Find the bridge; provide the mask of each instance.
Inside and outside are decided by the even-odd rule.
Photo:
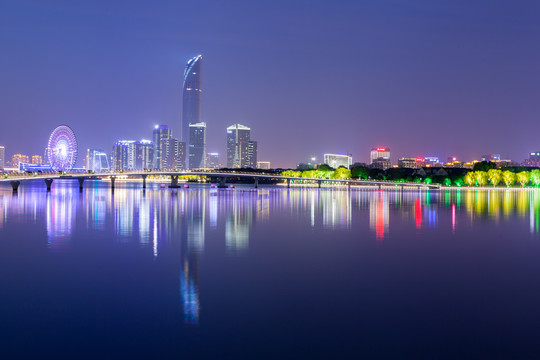
[[[325,179],[317,178],[312,178],[294,177],[260,173],[250,173],[238,171],[231,172],[213,171],[154,171],[150,172],[146,171],[90,173],[75,172],[71,173],[44,174],[34,173],[28,174],[18,173],[6,175],[0,179],[0,183],[10,183],[14,192],[17,192],[21,182],[36,180],[44,180],[47,190],[50,192],[53,181],[59,179],[70,179],[77,180],[81,191],[85,180],[90,179],[110,179],[111,189],[115,189],[115,181],[118,177],[141,178],[143,190],[145,189],[148,176],[163,176],[170,177],[170,188],[180,188],[179,181],[180,177],[189,176],[202,176],[217,179],[219,188],[227,188],[227,178],[248,178],[253,180],[254,187],[257,188],[260,180],[265,179],[276,181],[282,180],[285,185],[289,188],[291,184],[297,181],[307,182],[315,184],[320,188],[324,184],[328,186],[345,185],[350,189],[351,185],[364,186],[373,186],[380,189],[383,187],[398,187],[401,189],[409,188],[420,189],[440,189],[440,185],[436,184],[417,183],[409,182],[399,182],[380,180]]]

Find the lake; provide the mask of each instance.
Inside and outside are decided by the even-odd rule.
[[[15,195],[8,184],[0,184],[0,319],[2,326],[0,341],[2,358],[62,358],[81,359],[112,358],[304,359],[401,358],[539,358],[537,343],[540,327],[540,190],[402,190],[328,189],[239,186],[235,189],[215,189],[195,184],[188,189],[169,189],[150,183],[145,192],[138,183],[118,183],[113,193],[106,182],[86,181],[81,193],[76,182],[56,179],[49,194],[42,181],[23,183]]]

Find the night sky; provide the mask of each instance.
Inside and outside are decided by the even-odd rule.
[[[42,154],[50,133],[58,124],[67,123],[77,134],[81,159],[89,147],[110,150],[117,139],[150,139],[154,124],[168,124],[179,137],[181,114],[181,87],[185,62],[194,55],[203,54],[203,119],[208,125],[207,151],[218,151],[225,162],[226,126],[239,122],[252,128],[252,140],[259,140],[259,160],[271,160],[273,167],[288,167],[325,153],[352,153],[354,161],[368,161],[371,146],[391,146],[394,161],[400,156],[456,156],[465,161],[487,153],[501,153],[503,157],[521,161],[532,151],[540,151],[540,1],[440,1],[432,0],[314,1],[146,1],[0,0],[0,145],[5,145],[8,156],[15,153]]]

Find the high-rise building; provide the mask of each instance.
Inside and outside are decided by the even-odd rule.
[[[212,169],[216,169],[221,167],[221,165],[219,162],[219,154],[217,153],[207,153],[206,166],[206,168]]]
[[[242,167],[245,168],[250,168],[254,169],[256,168],[257,160],[257,141],[249,141],[246,143],[242,143],[242,146],[246,146],[245,158],[243,155],[242,160]]]
[[[167,151],[168,151],[167,156],[167,169],[185,169],[185,154],[186,150],[185,143],[175,138],[170,138],[168,142]]]
[[[40,165],[40,167],[43,163],[43,159],[42,156],[38,155],[35,155],[31,156],[31,163],[35,165]]]
[[[390,152],[390,148],[379,147],[377,148],[372,148],[370,154],[370,161],[371,167],[375,168],[379,168],[385,170],[391,167]]]
[[[115,171],[132,169],[132,157],[130,153],[134,150],[131,145],[135,142],[131,140],[121,140],[116,142],[113,148],[112,160],[113,164],[113,168]]]
[[[167,163],[169,151],[168,150],[169,140],[172,136],[172,132],[168,125],[156,125],[153,131],[154,154],[153,165],[153,169],[167,169]]]
[[[267,170],[271,168],[271,163],[268,161],[257,161],[257,169],[262,169]]]
[[[88,171],[92,171],[96,173],[105,172],[110,171],[110,168],[107,153],[100,149],[88,149],[87,151],[86,164],[86,168]]]
[[[352,164],[352,155],[348,154],[347,155],[333,154],[324,154],[324,163],[335,169],[342,167],[350,168]]]
[[[206,123],[201,122],[199,123],[189,124],[189,144],[188,149],[189,165],[189,169],[206,168]]]
[[[182,96],[182,116],[181,137],[181,141],[185,142],[189,153],[189,143],[190,137],[189,124],[197,124],[202,122],[201,111],[202,87],[202,55],[198,55],[188,61],[184,71],[183,89]]]
[[[154,153],[154,143],[149,140],[141,140],[133,142],[129,145],[128,156],[130,156],[130,160],[128,161],[130,169],[137,170],[151,169],[153,167]]]
[[[246,160],[242,160],[247,157],[248,151],[248,143],[250,140],[250,128],[240,124],[235,124],[227,127],[227,168],[239,168],[244,166]]]
[[[0,171],[4,170],[5,168],[5,148],[4,146],[0,146]]]

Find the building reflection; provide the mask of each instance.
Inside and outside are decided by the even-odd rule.
[[[253,219],[253,203],[254,197],[249,193],[245,193],[233,192],[230,196],[226,196],[223,200],[227,201],[228,209],[226,217],[225,230],[225,236],[226,248],[229,253],[241,252],[246,250],[249,245],[249,239],[250,229]]]
[[[57,186],[52,192],[46,195],[46,217],[47,239],[49,249],[56,250],[60,250],[64,248],[68,245],[71,235],[75,225],[76,213],[79,198],[79,194],[73,188]]]
[[[382,241],[386,235],[387,237],[389,226],[389,210],[388,191],[376,191],[371,194],[369,206],[370,222],[370,229],[375,232],[377,241]]]

